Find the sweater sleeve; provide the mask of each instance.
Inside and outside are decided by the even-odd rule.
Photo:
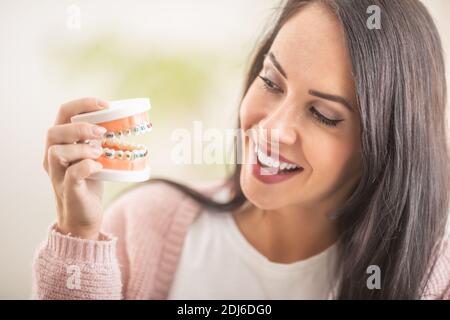
[[[81,239],[59,233],[51,227],[47,239],[38,250],[33,265],[33,298],[38,299],[160,299],[165,297],[180,252],[183,239],[189,225],[199,209],[195,203],[189,200],[180,192],[171,187],[161,183],[143,184],[119,197],[105,209],[102,228],[101,240],[97,241]]]
[[[116,255],[117,238],[102,234],[104,239],[100,241],[84,240],[61,234],[52,227],[47,240],[39,250],[34,261],[33,272],[33,299],[120,299],[122,295],[121,273]]]
[[[33,265],[33,280],[32,299],[52,299],[63,300],[67,299],[100,300],[114,300],[130,298],[128,288],[129,268],[128,250],[133,244],[129,238],[129,220],[134,218],[130,211],[136,211],[134,204],[145,195],[142,188],[137,188],[115,200],[112,204],[107,207],[104,213],[103,223],[99,241],[87,240],[74,237],[70,235],[64,235],[55,230],[55,225],[51,226],[46,240],[37,251]]]
[[[123,299],[125,295],[123,283],[128,274],[127,254],[124,245],[118,241],[123,242],[125,229],[119,225],[126,203],[126,197],[110,205],[105,212],[102,230],[99,241],[87,240],[74,237],[70,235],[64,235],[56,231],[55,225],[51,226],[46,240],[37,251],[33,266],[33,289],[32,298],[40,299]]]

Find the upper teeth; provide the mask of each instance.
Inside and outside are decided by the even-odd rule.
[[[280,170],[300,168],[301,167],[295,164],[288,163],[274,159],[269,156],[260,150],[256,146],[256,151],[257,157],[260,162],[266,166],[272,167],[275,168],[279,168]]]
[[[110,139],[116,138],[121,139],[125,136],[136,135],[138,135],[149,132],[152,130],[152,124],[150,123],[142,123],[144,124],[135,125],[134,127],[126,129],[113,132],[109,132],[105,133],[105,138]]]

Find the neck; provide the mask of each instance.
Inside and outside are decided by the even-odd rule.
[[[336,242],[337,236],[336,220],[332,220],[328,216],[331,211],[324,208],[313,212],[310,210],[297,207],[290,207],[277,210],[263,210],[253,206],[249,206],[232,214],[241,232],[244,236],[254,247],[271,261],[281,263],[291,263],[297,261],[306,259],[319,253],[326,249]]]

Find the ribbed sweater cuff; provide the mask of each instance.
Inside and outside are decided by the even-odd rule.
[[[97,264],[110,264],[114,262],[116,257],[116,246],[117,238],[111,236],[106,234],[101,234],[102,240],[94,241],[96,240],[88,240],[74,237],[70,235],[64,235],[55,230],[55,225],[52,225],[50,229],[46,247],[49,252],[61,259]]]

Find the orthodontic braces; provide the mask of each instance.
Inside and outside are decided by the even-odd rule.
[[[103,148],[103,154],[106,158],[111,159],[125,160],[132,161],[140,158],[144,158],[148,154],[148,150],[144,149],[130,150],[122,151],[124,150],[118,150],[107,148]]]
[[[122,138],[126,136],[137,135],[143,134],[152,131],[152,125],[150,122],[146,122],[127,129],[111,132],[113,131],[109,131],[105,133],[103,143],[102,142],[103,148],[103,156],[109,159],[114,159],[131,161],[142,158],[147,157],[148,151],[145,145],[138,145],[133,143],[121,142]],[[128,150],[120,150],[122,149],[130,149]]]
[[[107,139],[111,139],[115,138],[120,139],[125,136],[138,135],[146,133],[151,131],[152,129],[152,125],[149,121],[148,123],[144,123],[133,127],[128,129],[112,132],[106,132],[105,134],[105,138]]]
[[[72,123],[79,123],[84,122],[103,127],[106,129],[105,133],[89,142],[83,141],[100,151],[100,155],[96,155],[94,160],[102,165],[102,169],[89,177],[89,179],[96,180],[116,181],[125,182],[140,182],[148,180],[151,175],[149,160],[150,152],[146,145],[142,145],[133,143],[134,137],[148,132],[152,130],[152,126],[148,112],[151,108],[150,100],[147,98],[130,99],[113,101],[109,101],[109,107],[102,110],[80,114],[74,116],[70,118]]]

